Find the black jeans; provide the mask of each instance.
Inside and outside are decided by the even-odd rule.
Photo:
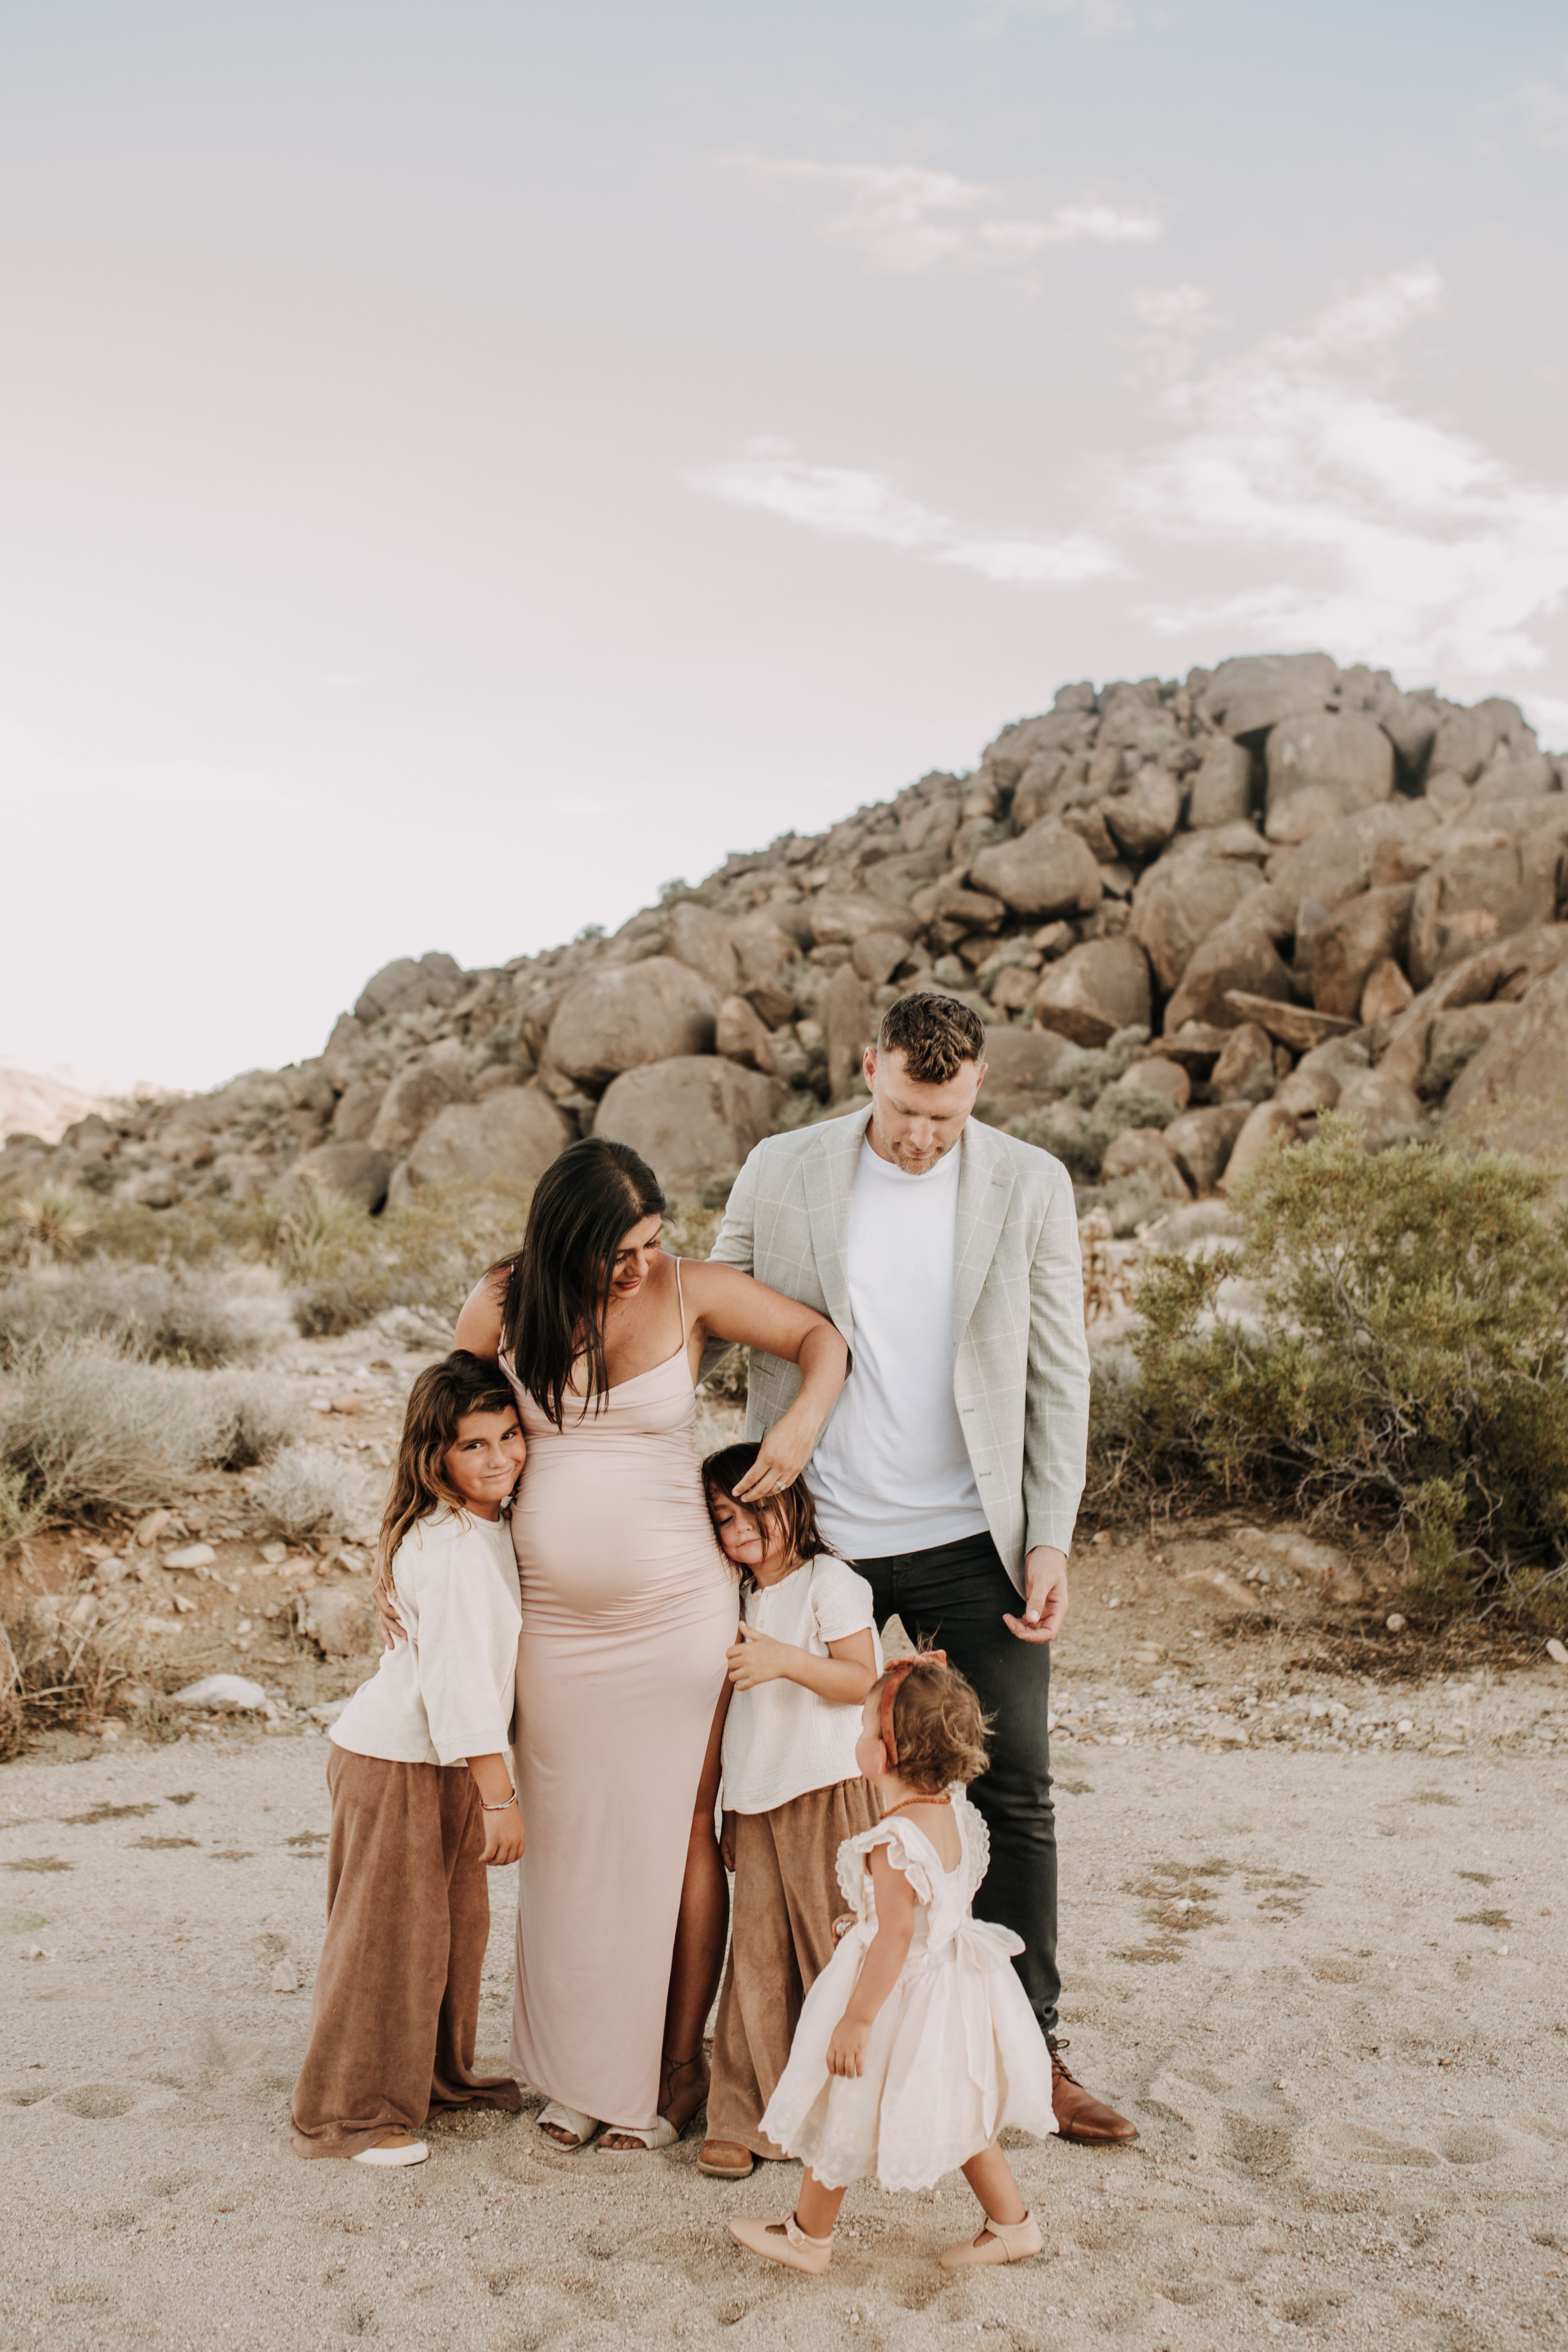
[[[974,1915],[1015,1930],[1026,1947],[1014,1962],[1044,2032],[1056,2034],[1060,1982],[1057,1963],[1058,1864],[1047,1738],[1050,1647],[1021,1642],[1006,1628],[1003,1613],[1021,1614],[1023,1603],[988,1533],[925,1550],[857,1560],[854,1567],[871,1585],[879,1628],[896,1613],[911,1640],[939,1648],[973,1685],[993,1723],[989,1768],[968,1792],[991,1833],[991,1865],[974,1900]]]

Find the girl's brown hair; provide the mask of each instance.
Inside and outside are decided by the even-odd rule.
[[[900,1779],[923,1793],[939,1794],[954,1781],[966,1786],[987,1769],[986,1740],[990,1726],[973,1686],[958,1670],[934,1658],[922,1656],[914,1663],[898,1662],[884,1674],[868,1695],[880,1714],[885,1692],[891,1688],[891,1725],[896,1749],[895,1769]]]
[[[734,1490],[753,1465],[761,1450],[758,1442],[743,1441],[721,1449],[704,1458],[701,1467],[705,1498],[711,1513],[714,1498],[721,1496],[754,1517],[766,1543],[775,1531],[783,1534],[791,1566],[834,1550],[819,1532],[814,1501],[802,1476],[776,1495],[739,1501]]]
[[[508,1381],[494,1363],[459,1349],[419,1373],[410,1389],[402,1436],[378,1543],[375,1586],[390,1590],[393,1560],[401,1542],[417,1521],[443,1506],[461,1513],[467,1505],[445,1475],[445,1456],[457,1440],[459,1421],[469,1413],[516,1412],[516,1401]]]

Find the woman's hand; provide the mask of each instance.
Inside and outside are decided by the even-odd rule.
[[[812,1454],[820,1425],[814,1413],[803,1414],[797,1402],[761,1441],[756,1459],[734,1490],[735,1501],[744,1504],[766,1499],[782,1492],[796,1479]]]
[[[482,1812],[484,1836],[483,1863],[489,1867],[506,1867],[517,1862],[524,1852],[525,1833],[518,1802],[515,1798],[501,1811]]]
[[[738,1642],[726,1653],[730,1683],[736,1690],[748,1690],[773,1679],[789,1678],[790,1664],[801,1654],[797,1648],[742,1622]]]
[[[385,1650],[392,1651],[399,1640],[407,1640],[406,1632],[398,1614],[393,1591],[390,1586],[377,1582],[373,1588],[372,1595]]]
[[[868,2024],[851,2021],[847,2016],[841,2019],[835,2029],[828,2046],[826,2063],[830,2074],[844,2077],[860,2077],[864,2072],[864,2055],[868,2042],[870,2029]]]

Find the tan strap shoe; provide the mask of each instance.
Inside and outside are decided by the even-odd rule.
[[[741,2245],[770,2261],[813,2274],[822,2274],[829,2265],[833,2242],[833,2232],[823,2238],[811,2237],[802,2231],[794,2213],[782,2222],[770,2222],[750,2219],[731,2220],[729,2227]]]
[[[975,2238],[943,2251],[940,2258],[942,2267],[950,2271],[974,2265],[1007,2263],[1029,2258],[1042,2251],[1043,2238],[1037,2224],[1031,2213],[1026,2213],[1017,2224],[1005,2224],[989,2218]]]

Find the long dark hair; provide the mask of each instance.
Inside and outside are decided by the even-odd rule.
[[[463,1497],[447,1479],[444,1458],[456,1441],[460,1419],[472,1412],[516,1412],[516,1399],[499,1367],[465,1350],[458,1350],[419,1372],[409,1391],[405,1423],[378,1543],[375,1584],[384,1589],[391,1588],[393,1559],[405,1537],[417,1521],[443,1505],[459,1513],[466,1508]]]
[[[734,1490],[754,1465],[761,1448],[756,1441],[740,1441],[709,1454],[700,1465],[705,1496],[711,1515],[714,1500],[721,1496],[755,1518],[765,1543],[775,1530],[783,1534],[791,1568],[826,1553],[837,1557],[818,1528],[814,1500],[802,1475],[778,1494],[739,1501]],[[742,1570],[742,1584],[747,1581],[747,1572]]]
[[[555,1160],[535,1187],[522,1244],[508,1272],[502,1311],[502,1342],[517,1381],[561,1428],[574,1363],[585,1357],[586,1394],[599,1401],[608,1385],[602,1328],[617,1252],[628,1229],[665,1210],[665,1199],[653,1172],[629,1145],[591,1137],[573,1144]]]

